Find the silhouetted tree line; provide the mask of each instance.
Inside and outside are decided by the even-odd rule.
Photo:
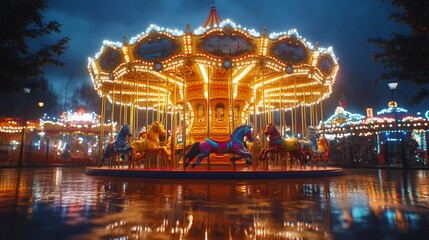
[[[390,39],[376,38],[372,38],[367,41],[377,45],[380,51],[373,53],[373,59],[383,65],[385,72],[380,75],[380,80],[390,81],[395,80],[408,82],[416,85],[420,88],[410,99],[410,104],[417,105],[425,99],[429,99],[429,19],[429,1],[425,0],[392,0],[393,10],[388,20],[393,20],[399,24],[403,24],[409,26],[409,34],[402,34],[393,32]]]

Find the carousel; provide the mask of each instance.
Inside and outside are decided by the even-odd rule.
[[[41,139],[41,147],[46,148],[49,155],[48,157],[50,162],[61,163],[73,162],[76,163],[88,163],[93,161],[98,158],[98,151],[105,139],[108,140],[113,137],[108,135],[113,131],[116,136],[116,122],[111,122],[102,124],[100,121],[100,116],[93,112],[89,113],[80,110],[75,112],[71,111],[63,112],[59,118],[52,118],[46,115],[45,115],[40,119]],[[103,129],[110,129],[111,131],[102,131]],[[105,134],[101,136],[101,131]]]
[[[28,146],[32,139],[33,135],[37,135],[39,128],[38,122],[29,120],[24,123],[24,119],[12,118],[0,118],[0,164],[8,164],[18,161],[20,153],[20,146],[23,144]],[[24,159],[29,159],[25,151],[22,152],[25,154]]]
[[[219,172],[246,173],[253,177],[258,173],[265,172],[267,177],[295,172],[287,170],[287,154],[282,154],[281,145],[274,151],[274,141],[267,132],[270,125],[278,132],[278,137],[287,148],[296,145],[305,146],[305,141],[315,141],[310,135],[323,135],[323,129],[314,129],[323,118],[323,101],[331,94],[338,67],[337,59],[331,47],[325,48],[309,42],[294,29],[285,32],[271,33],[264,27],[261,32],[243,27],[228,19],[222,21],[213,5],[204,24],[194,29],[188,24],[183,30],[175,30],[152,25],[144,32],[130,38],[124,36],[121,42],[104,41],[99,53],[89,59],[88,69],[94,88],[102,98],[101,123],[107,119],[118,122],[122,128],[129,128],[117,134],[123,138],[112,139],[106,144],[98,168],[87,168],[87,173],[117,174],[118,169],[113,167],[111,159],[131,159],[120,175],[126,174],[137,175],[160,171],[182,176],[186,173],[204,172],[199,177],[209,174],[226,177]],[[319,170],[306,168],[301,164],[297,175]],[[322,169],[337,174],[341,169]],[[295,139],[291,146],[285,141],[292,137]],[[318,145],[309,147],[312,156]]]
[[[351,113],[347,111],[342,107],[337,107],[335,113],[328,118],[324,123],[325,135],[330,142],[330,161],[336,164],[359,166],[377,166],[402,167],[427,168],[429,156],[428,152],[429,132],[429,117],[418,114],[409,113],[407,109],[401,107],[394,101],[389,101],[388,107],[376,112],[371,108],[366,108],[366,116],[356,113]]]

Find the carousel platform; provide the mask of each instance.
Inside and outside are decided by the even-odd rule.
[[[173,169],[148,169],[142,168],[128,169],[128,167],[121,168],[95,167],[87,167],[85,172],[89,175],[127,177],[148,178],[184,179],[269,179],[292,178],[305,178],[324,177],[339,176],[343,174],[343,169],[336,167],[325,167],[315,168],[308,167],[305,169],[296,168],[286,170],[279,168],[270,168],[267,170],[248,168],[236,168],[235,170],[231,168],[217,168],[214,166],[209,169],[200,167],[194,169],[190,168],[185,170],[177,168]]]

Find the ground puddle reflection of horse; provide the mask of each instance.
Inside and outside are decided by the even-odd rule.
[[[239,156],[230,157],[230,161],[235,161],[239,159],[245,158],[248,165],[252,164],[252,154],[245,150],[243,142],[245,136],[249,142],[253,142],[253,136],[251,126],[247,125],[241,125],[236,127],[228,140],[224,141],[218,141],[208,138],[201,142],[195,142],[190,150],[186,154],[184,159],[185,169],[196,156],[198,160],[191,166],[194,167],[199,165],[203,158],[208,156],[212,153],[222,154],[227,153],[232,153]]]

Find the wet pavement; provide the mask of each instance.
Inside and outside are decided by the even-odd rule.
[[[313,178],[263,179],[152,179],[96,176],[86,175],[84,167],[51,167],[47,168],[0,168],[0,231],[2,239],[426,239],[429,233],[429,170],[374,169],[345,169],[343,176]]]

